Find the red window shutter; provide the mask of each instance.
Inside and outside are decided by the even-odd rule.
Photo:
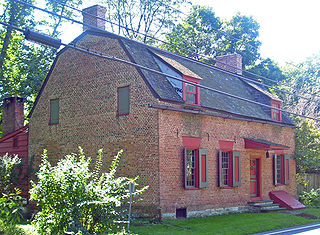
[[[232,186],[234,187],[238,187],[241,186],[241,162],[240,157],[241,155],[239,151],[233,151],[232,154],[232,160],[233,178],[233,182]]]
[[[290,155],[284,155],[284,184],[290,184]]]
[[[207,188],[208,186],[208,150],[206,149],[199,149],[199,184],[199,188]]]

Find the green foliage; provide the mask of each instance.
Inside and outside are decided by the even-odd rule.
[[[303,120],[296,118],[297,127],[295,130],[295,157],[297,165],[298,171],[303,172],[308,169],[311,169],[320,167],[320,131],[315,125],[315,121],[308,119]]]
[[[22,215],[21,213],[22,209],[22,198],[18,195],[22,192],[20,190],[15,188],[15,192],[6,194],[2,194],[2,197],[0,197],[0,219],[3,223],[3,227],[12,227],[19,223],[21,221]]]
[[[21,216],[22,203],[20,195],[21,191],[20,189],[16,189],[12,190],[13,184],[15,180],[16,175],[15,174],[15,167],[21,163],[21,159],[16,156],[12,157],[7,154],[0,158],[0,230],[8,231],[6,230],[12,230],[15,225],[20,222]]]
[[[124,219],[120,207],[126,200],[129,196],[128,186],[131,182],[135,183],[137,178],[132,179],[124,177],[115,177],[117,168],[122,150],[115,156],[108,173],[101,173],[102,157],[102,149],[98,154],[98,159],[93,170],[90,170],[91,159],[84,156],[83,149],[79,148],[79,154],[71,154],[66,156],[58,162],[56,166],[52,166],[48,161],[46,151],[44,152],[39,171],[37,173],[38,183],[32,182],[31,199],[37,202],[41,209],[36,215],[34,223],[39,233],[44,234],[62,234],[69,232],[84,234],[98,233],[104,231],[110,232],[119,229],[122,225],[116,222]],[[135,194],[141,194],[147,187],[136,191]]]
[[[7,154],[1,157],[0,158],[0,197],[1,197],[3,193],[9,193],[13,184],[15,176],[14,167],[21,163],[21,159],[17,156],[13,156],[13,157]]]
[[[243,72],[243,74],[249,77],[252,77],[258,80],[261,80],[264,84],[271,85],[271,86],[275,84],[274,82],[268,81],[260,77],[265,77],[271,79],[276,82],[281,82],[285,80],[286,78],[283,71],[282,70],[279,66],[279,65],[269,58],[260,61],[253,66],[252,66],[247,70],[251,73],[246,73],[246,71]],[[276,95],[282,96],[283,94],[284,93],[280,93]],[[256,74],[257,75],[253,75],[252,73]]]
[[[53,61],[56,50],[25,40],[23,34],[8,27],[0,26],[0,102],[1,106],[2,99],[11,96],[19,96],[25,98],[27,111],[31,111],[30,110]],[[2,21],[24,29],[28,28],[33,29],[41,27],[46,34],[56,38],[60,33],[59,28],[62,22],[61,17],[47,17],[42,21],[35,17],[33,9],[24,5],[11,0],[5,0],[0,6],[1,15],[0,17]],[[58,2],[68,4],[77,7],[83,2],[80,0],[45,0],[47,9],[72,17],[72,13],[57,3]],[[33,4],[35,0],[24,0],[26,3]],[[0,109],[0,116],[3,114]]]
[[[310,207],[314,207],[319,208],[320,206],[320,188],[316,189],[311,189],[310,192],[304,191],[299,195],[299,199],[305,206]]]
[[[170,32],[166,34],[166,41],[174,45],[163,44],[162,47],[173,52],[196,59],[202,60],[208,63],[214,64],[214,56],[225,55],[229,53],[237,53],[243,56],[243,66],[254,65],[255,61],[260,57],[258,51],[261,44],[258,40],[259,32],[259,24],[251,17],[243,16],[239,14],[235,15],[231,20],[223,21],[216,17],[212,8],[208,7],[199,6],[195,5],[191,10],[188,16],[184,19],[182,23],[175,25]],[[198,55],[196,54],[201,54],[209,57],[209,59]],[[189,50],[190,51],[183,50],[182,48]]]
[[[253,65],[257,60],[260,56],[258,52],[261,42],[257,39],[259,35],[259,30],[260,26],[256,20],[252,17],[244,16],[238,13],[230,19],[232,20],[225,21],[223,27],[224,35],[224,39],[221,44],[217,55],[224,55],[230,53],[236,53],[242,55],[243,61],[243,66]]]
[[[221,35],[218,31],[221,27],[222,23],[210,7],[201,6],[197,6],[197,5],[192,7],[190,14],[185,18],[183,22],[173,27],[171,31],[165,35],[167,42],[174,45],[165,44],[161,45],[161,47],[172,52],[176,53],[199,60],[203,58],[198,54],[206,55],[212,58],[215,54],[218,46],[217,42]]]
[[[297,64],[291,64],[286,66],[284,72],[287,78],[288,79],[284,82],[288,85],[292,87],[299,92],[298,93],[304,95],[312,100],[308,100],[297,97],[291,96],[284,96],[283,98],[284,102],[289,110],[300,114],[309,115],[314,117],[318,117],[320,113],[320,58],[320,54],[316,54],[305,61],[301,63]],[[292,91],[293,93],[297,93],[296,91]],[[319,124],[316,125],[319,127]]]

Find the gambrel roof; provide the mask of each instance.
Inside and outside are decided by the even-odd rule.
[[[89,35],[93,35],[118,39],[120,43],[132,62],[158,71],[172,75],[181,77],[185,75],[198,78],[201,85],[209,87],[247,99],[255,101],[270,106],[271,99],[279,100],[272,96],[269,92],[259,86],[245,81],[241,79],[242,75],[235,74],[213,66],[169,52],[129,39],[111,33],[92,31],[87,30],[74,40],[71,44],[76,44],[77,41]],[[282,122],[280,123],[272,119],[271,114],[271,109],[254,104],[201,88],[200,99],[201,108],[206,112],[211,112],[223,117],[232,118],[246,118],[253,121],[265,121],[276,124],[294,126],[293,122],[286,113],[282,113]],[[178,104],[185,104],[183,99],[168,77],[152,72],[137,68],[147,84],[153,92],[154,95],[161,100]],[[66,48],[59,52],[58,56],[66,49]],[[29,116],[32,115],[32,110]]]

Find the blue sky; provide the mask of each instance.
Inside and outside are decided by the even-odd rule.
[[[201,5],[208,5],[212,7],[217,16],[223,19],[229,19],[239,11],[242,15],[252,16],[260,25],[260,35],[259,39],[262,43],[261,50],[262,57],[269,57],[281,64],[288,62],[300,62],[320,51],[320,31],[319,27],[320,21],[320,0],[266,0],[205,0],[193,0],[194,3]]]
[[[222,19],[229,19],[239,11],[242,15],[252,16],[260,25],[260,35],[259,39],[262,43],[260,51],[263,58],[269,57],[277,62],[281,65],[285,65],[286,62],[293,62],[295,63],[303,61],[314,54],[320,52],[320,31],[319,27],[320,21],[320,0],[264,0],[266,1],[258,0],[190,0],[195,4],[211,6],[218,17]],[[62,36],[63,42],[68,42],[82,32],[82,27],[75,24],[69,24],[66,28]],[[84,0],[83,8],[96,4],[99,1]],[[182,9],[183,12],[187,13],[189,9]]]

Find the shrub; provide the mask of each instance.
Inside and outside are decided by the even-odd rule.
[[[47,159],[46,150],[44,152],[40,168],[37,174],[38,182],[36,183],[32,182],[31,199],[37,201],[41,209],[36,215],[33,222],[38,232],[42,234],[61,234],[68,233],[89,234],[98,233],[103,231],[112,232],[121,228],[121,224],[115,222],[123,220],[123,216],[121,212],[120,207],[126,200],[129,196],[128,188],[130,183],[136,183],[137,178],[131,179],[124,177],[120,177],[116,178],[115,175],[122,150],[115,157],[108,173],[101,173],[101,166],[102,150],[99,150],[97,161],[93,170],[89,169],[91,159],[85,157],[83,150],[79,147],[79,154],[71,154],[66,156],[58,162],[56,166],[52,166]],[[136,191],[135,194],[141,194],[147,187]]]
[[[13,184],[15,176],[14,173],[14,168],[22,161],[16,156],[11,157],[7,154],[0,158],[0,227],[0,231],[3,230],[8,231],[13,229],[17,223],[19,223],[22,217],[21,215],[22,207],[22,203],[20,195],[21,191],[20,189],[13,189]]]
[[[320,206],[320,188],[316,189],[311,189],[310,192],[304,191],[299,195],[299,200],[306,206],[310,207],[314,207],[319,208]]]
[[[15,176],[16,177],[14,173],[14,167],[21,163],[21,159],[16,156],[16,155],[12,157],[7,154],[1,157],[0,158],[0,198],[3,192],[4,193],[12,192],[12,187],[14,180]]]
[[[20,189],[15,189],[15,192],[6,194],[3,194],[1,198],[0,199],[0,218],[4,224],[5,225],[9,227],[15,226],[18,222],[19,223],[22,217],[21,213],[22,207],[22,198],[18,195],[21,193]]]

